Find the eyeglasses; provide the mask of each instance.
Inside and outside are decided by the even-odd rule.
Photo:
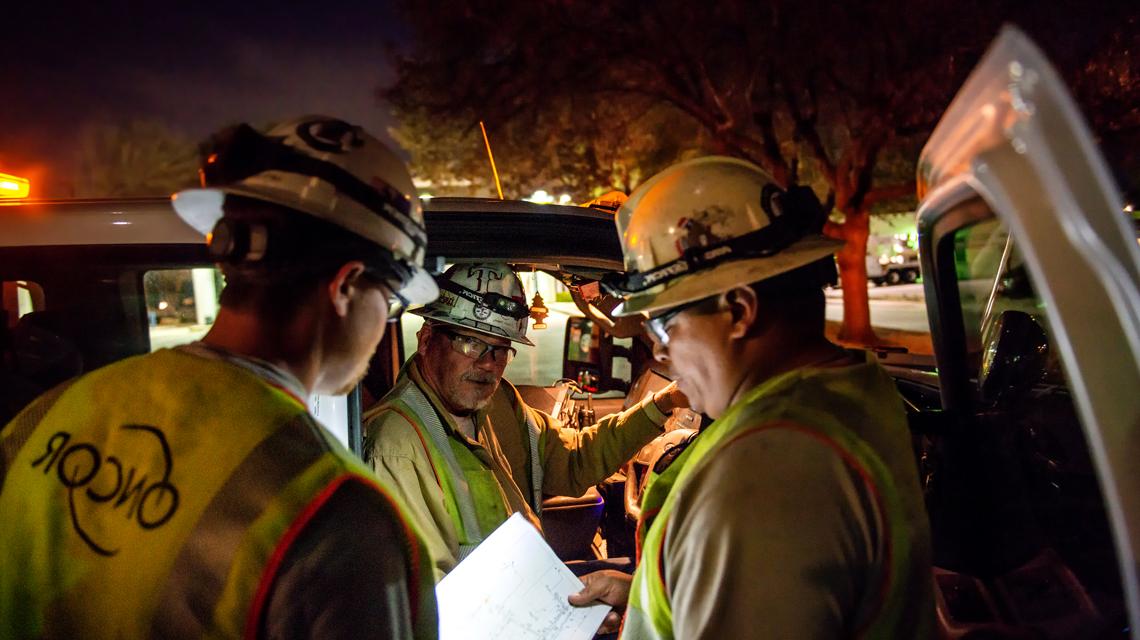
[[[386,276],[384,272],[374,268],[366,267],[362,273],[366,278],[384,286],[389,291],[388,304],[387,322],[392,323],[396,322],[409,305],[409,300],[398,292],[399,284],[392,281],[397,279],[393,277]]]
[[[668,328],[671,321],[681,313],[685,311],[713,300],[716,300],[718,296],[714,295],[709,297],[703,298],[673,307],[658,315],[645,320],[644,324],[650,336],[662,346],[667,346],[670,339]]]
[[[394,290],[388,300],[388,307],[387,322],[392,323],[396,322],[409,305],[409,301]]]
[[[490,352],[494,361],[509,364],[517,353],[516,349],[511,346],[492,345],[480,339],[453,331],[434,324],[433,330],[438,331],[450,337],[452,348],[459,353],[477,361]]]

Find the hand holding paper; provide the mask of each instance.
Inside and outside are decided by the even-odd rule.
[[[567,599],[582,590],[584,586],[557,557],[534,527],[516,513],[496,530],[436,586],[439,614],[441,640],[536,640],[590,640],[610,609],[607,605],[572,607]]]
[[[572,605],[581,607],[591,605],[591,603],[600,602],[611,606],[617,610],[608,612],[602,625],[597,633],[610,633],[615,632],[621,627],[621,616],[617,611],[624,610],[628,602],[632,576],[615,570],[602,570],[585,575],[581,577],[584,587],[579,593],[569,595],[568,601]]]

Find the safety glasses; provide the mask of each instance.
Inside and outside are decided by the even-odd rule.
[[[508,365],[517,353],[515,347],[493,345],[477,338],[456,332],[439,325],[433,325],[433,331],[438,331],[450,337],[452,348],[459,353],[477,361],[489,352],[494,361]]]
[[[387,322],[392,323],[397,322],[402,314],[407,308],[409,304],[408,300],[394,290],[388,300],[388,309]]]
[[[409,305],[409,300],[398,292],[401,283],[399,277],[384,270],[380,270],[374,267],[366,267],[362,275],[375,283],[383,285],[389,291],[387,322],[392,323],[396,322]]]
[[[667,346],[670,339],[668,329],[671,321],[684,311],[695,308],[718,298],[718,294],[672,307],[659,315],[645,319],[644,324],[650,336],[660,345]]]

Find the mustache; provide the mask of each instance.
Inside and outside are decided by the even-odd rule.
[[[492,383],[496,382],[496,376],[488,373],[475,373],[473,372],[464,374],[460,377],[462,381],[484,384]]]

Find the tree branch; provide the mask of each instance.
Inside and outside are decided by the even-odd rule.
[[[818,130],[818,120],[819,108],[818,95],[813,83],[810,79],[804,89],[808,97],[811,111],[810,116],[801,108],[790,81],[786,80],[781,83],[784,89],[785,102],[792,118],[796,133],[805,143],[825,174],[834,174],[835,166],[826,149]]]
[[[916,181],[909,182],[875,187],[867,191],[863,198],[863,203],[865,207],[869,208],[877,204],[916,195]]]

